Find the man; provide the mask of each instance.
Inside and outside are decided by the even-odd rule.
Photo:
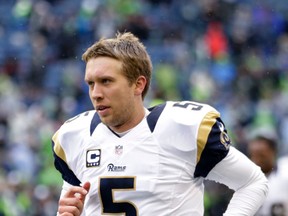
[[[264,203],[259,210],[256,215],[259,216],[284,216],[288,215],[288,176],[284,174],[287,173],[287,161],[286,157],[282,157],[278,159],[277,155],[277,143],[275,139],[268,136],[264,134],[259,134],[249,141],[248,144],[247,152],[252,161],[254,161],[262,170],[265,174],[268,179],[269,183],[269,192],[266,199]]]
[[[89,87],[89,95],[94,106],[95,110],[85,112],[69,120],[63,124],[53,137],[53,147],[56,168],[61,172],[64,181],[58,209],[58,215],[97,215],[156,216],[187,215],[199,216],[204,214],[203,198],[204,190],[203,182],[204,178],[225,184],[235,191],[234,195],[228,207],[225,215],[253,215],[264,201],[267,190],[267,180],[259,167],[230,145],[230,141],[227,132],[218,112],[211,106],[190,101],[169,101],[150,109],[144,108],[143,101],[149,88],[152,70],[151,60],[143,44],[131,33],[122,33],[117,33],[116,38],[108,39],[104,38],[91,46],[83,55],[83,59],[86,63],[85,80]]]

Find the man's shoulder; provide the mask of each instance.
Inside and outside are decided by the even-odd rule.
[[[284,175],[288,178],[288,172],[287,174],[288,166],[288,153],[287,155],[279,157],[277,161],[277,164],[279,172]]]
[[[183,133],[184,129],[192,130],[196,132],[201,125],[212,122],[216,123],[216,118],[220,117],[220,113],[210,105],[205,104],[192,101],[169,101],[158,105],[150,109],[150,113],[147,117],[147,121],[151,132],[161,132],[161,133],[169,131],[175,133]]]
[[[201,122],[205,116],[212,113],[213,115],[211,116],[216,117],[220,116],[219,112],[213,107],[207,104],[197,102],[193,101],[168,101],[164,104],[160,105],[161,106],[165,106],[163,109],[162,114],[162,120],[175,122],[181,124],[189,124],[187,125],[193,124],[196,122]]]
[[[64,122],[56,132],[54,136],[57,134],[57,136],[63,136],[63,135],[72,133],[75,134],[79,132],[80,131],[86,130],[90,128],[91,122],[96,112],[95,110],[89,110],[91,111],[86,111],[79,114],[71,118]]]

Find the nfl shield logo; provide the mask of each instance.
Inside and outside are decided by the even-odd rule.
[[[123,153],[123,146],[119,145],[117,146],[115,146],[115,154],[120,155]]]

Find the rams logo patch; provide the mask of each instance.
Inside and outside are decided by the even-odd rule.
[[[226,132],[221,132],[220,136],[220,140],[221,142],[225,147],[227,150],[229,148],[231,141],[229,137]]]
[[[101,149],[96,149],[92,150],[87,150],[86,155],[86,167],[96,167],[100,166],[101,156]]]
[[[220,122],[217,122],[218,125],[221,132],[220,135],[220,142],[224,145],[226,149],[228,149],[231,143],[230,137],[228,135],[225,130],[225,129],[224,125]]]

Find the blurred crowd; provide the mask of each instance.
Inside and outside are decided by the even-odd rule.
[[[83,0],[0,0],[0,216],[55,215],[61,183],[61,176],[54,170],[51,146],[51,136],[65,120],[87,109],[92,109],[83,78],[85,67],[81,57],[85,49],[100,37],[114,36],[117,31],[131,31],[142,40],[151,56],[154,66],[154,72],[151,89],[145,102],[149,107],[163,100],[193,100],[211,104],[219,110],[233,140],[233,144],[246,154],[247,140],[256,133],[262,133],[277,138],[280,150],[279,156],[288,153],[288,5],[286,1],[276,0],[249,1],[241,0]],[[214,190],[213,194],[207,196],[206,205],[207,210],[218,192]]]

